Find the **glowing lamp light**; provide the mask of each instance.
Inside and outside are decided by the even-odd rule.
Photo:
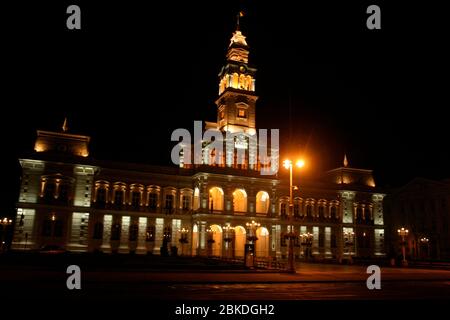
[[[289,169],[291,165],[291,161],[289,160],[284,160],[283,162],[283,166],[287,169]]]
[[[296,166],[300,168],[303,167],[304,167],[305,163],[305,162],[302,158],[300,161],[299,159],[296,163]]]

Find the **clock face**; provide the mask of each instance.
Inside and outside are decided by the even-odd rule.
[[[246,70],[245,66],[240,66],[240,70],[241,72],[245,72]]]

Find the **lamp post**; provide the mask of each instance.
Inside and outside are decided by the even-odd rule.
[[[402,245],[402,254],[403,258],[402,262],[402,266],[407,266],[408,264],[407,259],[406,261],[405,243],[406,245],[405,238],[408,235],[409,231],[403,227],[402,228],[397,230],[400,237],[401,237]]]
[[[425,237],[424,237],[420,238],[421,247],[422,246],[427,246],[427,259],[431,258],[430,257],[430,252],[429,239]],[[421,249],[420,246],[419,248]]]
[[[6,250],[6,237],[7,227],[12,224],[12,220],[5,217],[1,221],[0,219],[0,223],[2,227],[2,234],[1,241],[0,252],[5,252]]]
[[[344,234],[344,244],[347,250],[349,257],[349,263],[352,263],[352,249],[354,242],[354,234],[356,234],[352,231],[345,231]]]
[[[246,223],[246,225],[249,230],[249,234],[247,237],[247,239],[249,243],[249,245],[252,245],[252,258],[250,259],[249,260],[250,252],[247,252],[246,257],[246,266],[249,267],[254,267],[256,254],[256,242],[258,239],[256,235],[256,230],[260,225],[260,223],[258,223],[253,220],[249,223]]]
[[[284,167],[289,170],[290,177],[289,180],[289,215],[290,231],[284,236],[289,239],[288,258],[288,272],[295,273],[296,271],[294,265],[294,261],[293,242],[297,237],[296,233],[294,232],[292,223],[293,213],[293,165],[291,160],[285,160],[283,163]],[[303,160],[298,160],[295,165],[300,168],[305,164]]]
[[[181,255],[184,255],[184,247],[187,242],[188,244],[188,240],[187,236],[189,232],[189,230],[183,227],[180,231],[181,235],[180,239],[179,240],[182,246]]]
[[[233,240],[233,237],[234,227],[232,227],[228,224],[223,227],[224,233],[224,239],[226,246],[226,258],[229,258],[229,253],[230,245]]]

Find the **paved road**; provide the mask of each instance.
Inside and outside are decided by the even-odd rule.
[[[35,268],[28,266],[2,268],[0,274],[0,282],[3,289],[2,293],[11,291],[20,294],[26,291],[29,296],[40,296],[51,297],[55,299],[69,297],[74,299],[101,300],[110,301],[117,298],[177,300],[182,299],[207,300],[314,300],[341,299],[345,300],[376,299],[448,299],[450,295],[450,271],[404,268],[381,268],[381,290],[368,290],[366,284],[367,275],[366,267],[358,266],[324,265],[316,264],[302,264],[297,267],[297,274],[234,271],[222,272],[185,272],[165,270],[102,270],[82,270],[82,290],[77,292],[66,290],[67,275],[64,269],[49,270],[45,268]]]

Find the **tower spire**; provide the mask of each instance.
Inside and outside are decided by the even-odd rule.
[[[62,127],[63,132],[67,132],[68,130],[67,117],[65,117]]]
[[[348,166],[348,162],[346,154],[344,154],[344,160],[343,161],[344,167],[347,167]]]

